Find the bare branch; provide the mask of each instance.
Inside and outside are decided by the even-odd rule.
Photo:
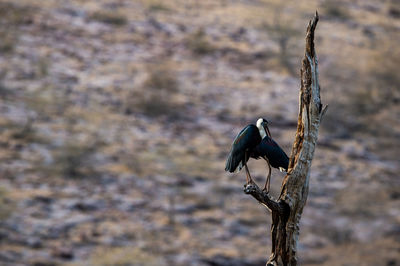
[[[256,183],[250,183],[252,184],[245,185],[244,192],[253,196],[259,203],[263,205],[272,212],[276,212],[280,214],[280,215],[284,215],[288,210],[286,204],[282,201],[277,202],[279,201],[274,200],[272,196],[259,188]]]

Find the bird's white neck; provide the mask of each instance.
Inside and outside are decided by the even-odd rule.
[[[260,129],[259,127],[259,132],[262,139],[264,139],[267,135],[265,130],[262,126]]]
[[[259,120],[258,118],[256,125],[259,130],[260,135],[263,140],[267,135],[267,134],[265,130],[265,129],[262,124],[263,120],[261,117]]]

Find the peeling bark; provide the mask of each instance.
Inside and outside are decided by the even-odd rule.
[[[317,12],[313,19],[309,22],[306,33],[306,38],[305,55],[302,61],[301,76],[301,84],[299,98],[299,113],[296,134],[289,161],[289,170],[283,181],[279,198],[275,200],[268,194],[260,189],[256,184],[250,184],[245,187],[245,193],[251,195],[262,204],[272,211],[272,225],[271,229],[272,249],[272,253],[266,265],[297,265],[297,246],[299,234],[299,225],[303,209],[306,203],[309,189],[309,184],[310,170],[318,135],[318,131],[321,119],[326,110],[326,106],[322,108],[320,96],[320,88],[318,80],[318,63],[314,45],[314,32],[319,18]]]

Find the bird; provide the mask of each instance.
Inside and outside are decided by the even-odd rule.
[[[271,170],[271,166],[285,172],[288,170],[289,158],[283,150],[272,138],[268,126],[268,121],[263,118],[259,118],[256,123],[256,125],[250,124],[241,130],[234,140],[226,161],[225,171],[233,173],[235,172],[239,172],[244,166],[246,171],[246,180],[247,184],[253,183],[247,164],[249,158],[259,159],[262,158],[268,163],[269,171],[263,190],[269,193]]]

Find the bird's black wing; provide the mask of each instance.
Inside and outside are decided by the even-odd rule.
[[[225,171],[235,172],[238,168],[239,172],[246,162],[247,162],[245,156],[246,150],[250,152],[261,142],[261,139],[258,128],[254,125],[249,125],[242,129],[234,140],[232,146],[231,150],[228,156],[226,163]]]
[[[287,155],[279,145],[271,138],[267,136],[266,136],[254,150],[252,156],[257,157],[266,157],[268,160],[271,166],[275,168],[282,168],[286,171],[287,171],[289,162],[289,159]]]

